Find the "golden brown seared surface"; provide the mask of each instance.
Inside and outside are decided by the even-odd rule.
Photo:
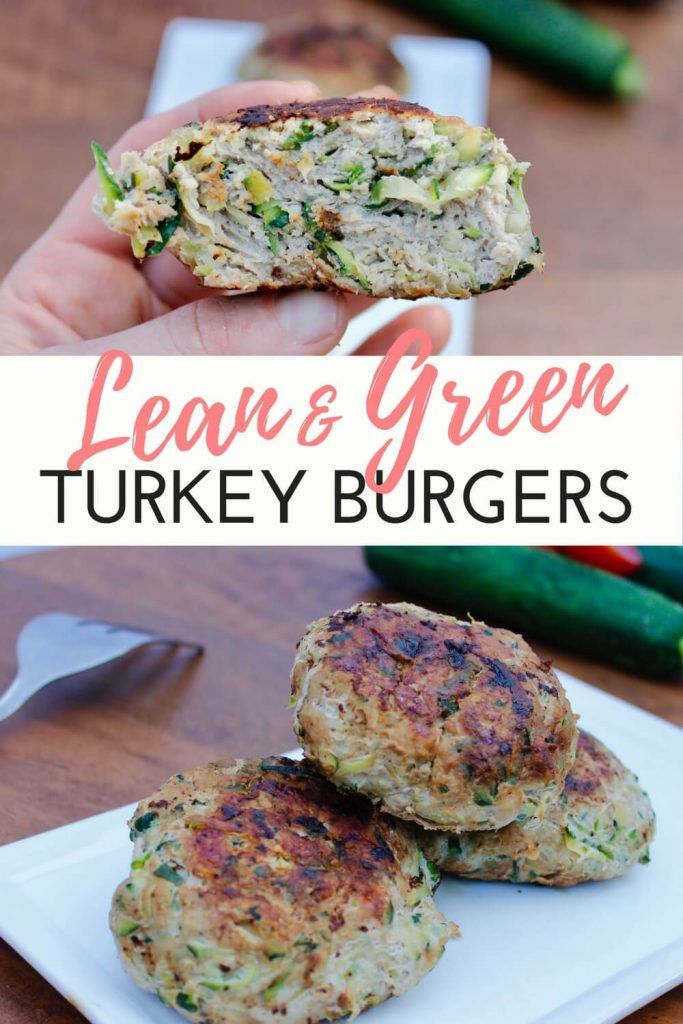
[[[359,112],[370,114],[386,113],[406,116],[417,115],[435,121],[437,116],[428,109],[418,104],[392,98],[342,97],[331,98],[305,102],[295,102],[277,105],[263,105],[239,110],[229,119],[247,127],[269,124],[293,117],[305,119],[336,120],[348,118]],[[445,119],[454,124],[464,124],[461,118],[453,117]]]
[[[411,830],[377,813],[367,801],[342,795],[305,764],[275,757],[262,760],[217,763],[174,777],[139,807],[131,823],[135,848],[131,874],[115,893],[110,922],[124,962],[135,981],[195,1021],[236,1024],[271,1021],[300,1024],[355,1015],[366,1006],[412,987],[437,961],[452,930],[433,903],[431,875]]]
[[[191,874],[208,883],[207,899],[220,906],[221,915],[232,911],[234,921],[246,916],[259,920],[261,929],[276,928],[282,936],[283,911],[289,919],[292,941],[298,934],[302,918],[317,917],[322,902],[332,899],[340,906],[329,922],[333,932],[344,923],[343,907],[352,897],[364,903],[369,920],[383,921],[389,902],[389,891],[377,885],[378,874],[397,863],[386,837],[398,838],[390,823],[380,822],[369,804],[359,803],[335,791],[306,766],[280,758],[264,760],[255,773],[249,764],[235,775],[234,788],[225,793],[225,801],[210,814],[191,821],[185,845],[187,867]],[[279,864],[276,871],[271,866],[275,860]]]
[[[617,771],[616,758],[605,746],[584,730],[580,730],[576,760],[565,782],[564,797],[579,793],[583,803],[602,806],[605,787],[609,785]]]
[[[563,887],[591,880],[604,880],[622,875],[637,862],[647,863],[649,845],[654,837],[655,819],[650,801],[635,777],[607,747],[587,732],[580,731],[576,762],[567,778],[561,800],[547,811],[545,818],[511,824],[495,833],[467,833],[454,836],[425,836],[428,852],[444,870],[461,876],[487,880],[505,880]]]
[[[374,87],[381,83],[403,93],[407,86],[407,74],[384,37],[373,28],[363,23],[332,20],[311,20],[310,11],[303,17],[295,17],[271,26],[265,39],[245,57],[240,68],[241,77],[249,79],[272,78],[290,80],[311,78],[326,96],[339,96]]]
[[[315,622],[300,642],[293,672],[296,729],[308,757],[341,786],[351,786],[380,802],[387,811],[434,828],[491,829],[508,823],[521,813],[531,813],[559,795],[574,757],[577,730],[574,717],[558,678],[518,635],[476,622],[463,622],[410,605],[363,604]]]

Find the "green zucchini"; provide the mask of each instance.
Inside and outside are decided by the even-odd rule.
[[[368,566],[384,581],[407,596],[461,615],[471,614],[495,626],[502,626],[647,677],[677,677],[683,668],[683,606],[626,578],[618,577],[548,551],[527,547],[491,547],[371,547],[365,550]]]
[[[107,209],[112,209],[115,201],[119,201],[125,199],[125,193],[117,179],[109,161],[107,154],[97,142],[91,141],[91,149],[95,162],[97,174],[104,203]]]
[[[423,0],[420,12],[445,18],[513,59],[541,72],[565,85],[599,96],[611,96],[621,99],[633,99],[643,94],[646,87],[646,76],[641,63],[621,34],[554,0]]]
[[[683,546],[641,546],[639,549],[643,557],[643,565],[630,577],[642,585],[665,594],[683,604]]]

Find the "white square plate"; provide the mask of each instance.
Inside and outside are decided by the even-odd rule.
[[[680,868],[683,851],[683,730],[565,675],[562,679],[583,726],[597,735],[637,771],[658,812],[658,830],[649,867],[637,867],[623,879],[564,890],[496,883],[476,883],[445,879],[436,897],[444,912],[461,926],[462,938],[451,943],[437,968],[411,993],[370,1010],[361,1018],[369,1024],[546,1024],[610,1024],[683,980],[683,873]],[[117,883],[127,874],[131,852],[126,821],[133,807],[125,807],[0,848],[0,934],[95,1024],[177,1024],[180,1018],[149,995],[137,990],[119,965],[107,924],[110,897]]]
[[[238,79],[238,68],[243,55],[259,41],[263,34],[263,27],[255,23],[186,18],[180,18],[169,23],[164,34],[147,106],[147,113],[155,113],[177,105],[197,95]],[[399,35],[392,40],[393,49],[408,70],[411,86],[408,99],[421,103],[442,114],[458,114],[473,124],[482,124],[486,121],[490,60],[488,50],[480,43],[468,40]],[[369,334],[415,303],[407,300],[383,300],[357,318],[347,332],[336,354],[351,351]],[[444,302],[452,318],[452,331],[447,353],[457,355],[468,354],[472,348],[474,305],[473,301],[439,300],[417,300]]]

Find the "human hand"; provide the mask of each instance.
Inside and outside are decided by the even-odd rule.
[[[97,354],[113,348],[134,354],[187,355],[264,355],[325,354],[339,342],[351,318],[373,301],[356,296],[301,290],[273,295],[226,296],[203,287],[169,252],[139,264],[132,256],[128,239],[111,233],[90,210],[97,186],[94,170],[74,194],[52,225],[17,262],[0,287],[0,354]],[[201,121],[251,105],[318,99],[321,93],[310,83],[255,82],[226,86],[166,112],[136,123],[110,150],[115,162],[125,150],[141,150],[187,121]],[[429,334],[437,351],[447,343],[450,327],[448,314],[439,305],[411,309],[370,337],[358,351],[362,354],[382,353],[405,329],[419,327]]]

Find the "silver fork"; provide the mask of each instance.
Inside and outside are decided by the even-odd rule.
[[[189,647],[197,657],[203,653],[203,646],[109,622],[87,619],[63,613],[52,613],[35,617],[24,626],[17,639],[17,675],[0,699],[0,721],[5,720],[41,689],[54,682],[106,664],[142,647],[155,644]]]

